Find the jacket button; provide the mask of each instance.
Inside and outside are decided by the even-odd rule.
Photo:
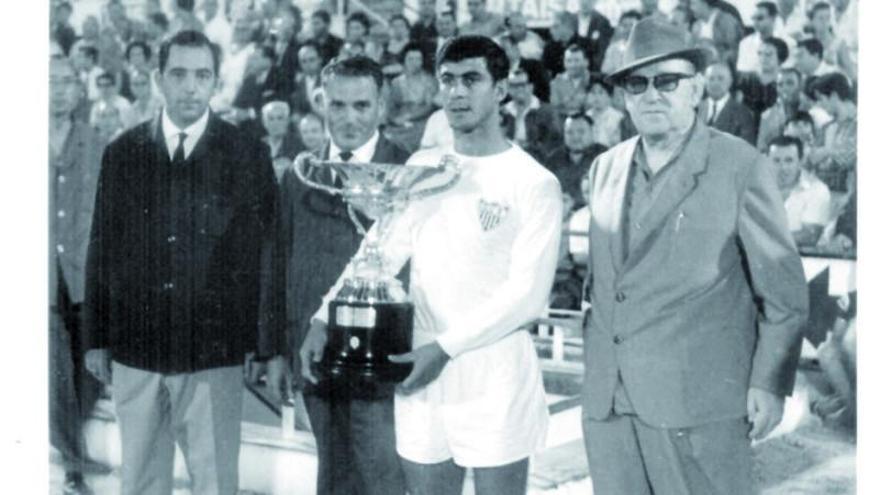
[[[613,337],[613,343],[617,345],[621,344],[623,342],[623,338],[621,336],[617,336],[617,335]]]
[[[626,298],[626,297],[625,293],[621,292],[617,292],[615,296],[615,300],[618,302],[623,302]]]

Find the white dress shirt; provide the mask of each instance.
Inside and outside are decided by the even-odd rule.
[[[805,224],[825,226],[832,220],[831,205],[831,196],[828,188],[820,179],[809,173],[802,170],[798,182],[785,200],[784,205],[786,211],[789,230],[793,232],[801,230]]]
[[[167,112],[163,108],[161,122],[162,130],[166,145],[169,154],[169,158],[173,158],[174,153],[178,145],[180,133],[182,132],[186,134],[184,142],[184,157],[188,158],[204,133],[207,126],[210,111],[206,110],[202,116],[192,124],[181,130],[168,116]]]
[[[357,163],[364,163],[371,162],[374,156],[379,137],[378,131],[374,131],[373,135],[365,143],[355,150],[350,150],[352,153],[352,157],[347,161]],[[328,159],[331,161],[343,161],[340,156],[341,150],[333,141],[331,136]]]

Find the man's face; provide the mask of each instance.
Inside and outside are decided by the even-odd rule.
[[[569,150],[576,151],[582,151],[593,142],[593,130],[591,125],[583,118],[569,118],[564,121],[564,144]]]
[[[298,29],[296,18],[291,15],[284,14],[284,15],[277,16],[273,22],[273,29],[280,40],[286,42],[293,38]]]
[[[262,122],[269,136],[275,138],[283,137],[287,133],[289,122],[289,112],[282,106],[276,105],[271,107],[268,111],[263,114],[262,118]]]
[[[68,63],[52,59],[50,63],[49,78],[50,100],[49,105],[51,114],[57,116],[68,116],[78,103],[79,93],[78,80],[75,72],[72,66]]]
[[[414,73],[421,72],[423,67],[423,58],[422,53],[418,50],[410,50],[405,53],[404,60],[404,68],[405,72],[410,73]]]
[[[796,146],[785,146],[771,145],[769,151],[769,155],[775,169],[776,173],[777,184],[780,189],[789,189],[794,186],[799,178],[800,170],[800,161]]]
[[[359,77],[331,76],[329,80],[324,82],[325,100],[325,113],[330,134],[335,144],[344,151],[349,151],[357,149],[369,140],[376,131],[384,102],[380,98],[378,87],[373,79],[369,77]]]
[[[62,24],[68,24],[70,18],[72,13],[71,9],[66,7],[59,7],[55,12],[55,20]]]
[[[168,59],[164,71],[159,75],[158,82],[165,99],[168,116],[179,127],[184,128],[195,122],[207,111],[209,101],[215,90],[217,82],[217,76],[214,71],[212,53],[208,47],[196,47],[173,45],[169,49]]]
[[[754,15],[752,17],[753,25],[756,31],[764,38],[772,35],[774,30],[775,18],[770,16],[768,11],[764,8],[759,7],[755,11]]]
[[[582,77],[588,70],[588,63],[582,51],[578,50],[566,50],[564,53],[563,63],[566,72],[570,75],[578,77]]]
[[[324,36],[327,32],[327,25],[320,16],[313,15],[310,20],[312,33],[316,37],[320,37]]]
[[[299,131],[302,142],[308,150],[316,151],[320,150],[323,145],[324,137],[324,131],[321,122],[317,120],[314,116],[309,116],[301,119],[299,125]]]
[[[591,14],[595,6],[596,0],[579,0],[579,5],[581,13],[586,15]]]
[[[346,40],[351,41],[363,40],[366,34],[366,27],[358,21],[351,21],[346,24]]]
[[[233,31],[233,38],[236,43],[243,44],[250,42],[252,38],[253,31],[251,22],[247,17],[242,17],[235,20]]]
[[[498,113],[498,105],[507,93],[507,85],[505,80],[494,83],[487,67],[485,57],[465,59],[457,62],[448,61],[442,64],[439,71],[439,89],[444,108],[451,127],[455,130],[467,133],[481,126],[491,118]]]
[[[403,39],[407,37],[409,30],[406,24],[402,19],[396,19],[391,22],[390,27],[390,35],[395,39]]]
[[[105,101],[112,101],[117,94],[116,87],[114,83],[107,79],[99,79],[97,82],[98,89],[100,98]]]
[[[95,126],[100,134],[106,138],[115,134],[122,126],[119,110],[113,105],[106,104],[96,114]]]
[[[759,46],[758,53],[759,63],[762,69],[768,72],[771,72],[775,70],[779,67],[779,61],[776,49],[773,45],[767,43],[763,43]]]
[[[150,96],[151,88],[149,77],[145,74],[141,73],[132,77],[130,84],[132,92],[136,100],[146,99]]]
[[[508,91],[512,99],[521,105],[526,105],[532,100],[532,85],[529,84],[527,75],[523,74],[515,74],[510,77],[508,81]]]
[[[422,16],[427,18],[433,16],[436,9],[436,2],[433,0],[419,0],[419,12]]]
[[[813,55],[804,47],[797,47],[795,50],[795,66],[802,75],[808,76],[813,74],[818,67],[820,62],[819,58]]]
[[[439,36],[446,38],[454,36],[456,28],[456,22],[453,16],[449,13],[446,13],[439,15],[436,21],[436,27]]]
[[[573,36],[574,32],[571,25],[563,19],[561,15],[554,15],[551,27],[551,35],[555,41],[567,41]]]
[[[588,94],[587,101],[590,107],[602,110],[608,108],[611,103],[611,95],[608,94],[602,86],[596,84],[591,87]]]
[[[303,46],[298,53],[298,57],[300,68],[305,74],[312,76],[317,75],[321,68],[321,60],[316,50],[310,46]]]
[[[787,123],[782,135],[799,138],[806,146],[812,146],[814,138],[813,133],[813,127],[809,122],[795,121]]]
[[[626,108],[633,120],[634,125],[641,135],[650,136],[662,136],[674,131],[684,131],[693,120],[695,108],[702,96],[703,84],[698,75],[696,77],[680,80],[675,90],[667,92],[658,91],[653,84],[649,85],[645,92],[638,94],[625,93]],[[660,62],[636,69],[632,74],[652,78],[659,74],[677,73],[684,74],[695,74],[693,65],[686,60],[675,59]]]
[[[511,14],[508,20],[508,28],[513,39],[520,40],[524,39],[527,33],[527,24],[525,18],[522,14]]]
[[[110,19],[114,24],[118,24],[126,20],[126,15],[124,6],[120,3],[112,3],[108,5],[108,15]]]
[[[146,56],[142,47],[140,46],[135,46],[130,50],[129,57],[129,62],[133,67],[142,69],[147,67],[147,61]]]
[[[472,17],[480,15],[484,13],[485,9],[485,0],[467,0],[468,10]]]
[[[831,19],[831,9],[824,8],[822,9],[816,10],[810,23],[815,33],[822,33],[826,32],[830,29],[832,20]]]
[[[784,102],[796,102],[799,96],[800,88],[798,77],[793,72],[783,72],[778,75],[776,85],[778,94]]]
[[[706,90],[709,96],[714,99],[720,99],[729,92],[732,83],[732,79],[729,71],[722,64],[717,64],[709,67],[706,73]]]

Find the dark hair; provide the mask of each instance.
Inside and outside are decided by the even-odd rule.
[[[813,20],[816,13],[820,10],[831,10],[831,5],[826,2],[822,1],[814,4],[808,13],[809,20]]]
[[[761,1],[756,4],[755,9],[764,9],[770,17],[774,17],[774,18],[778,16],[778,9],[777,5],[773,2],[767,1]]]
[[[477,58],[483,58],[494,84],[509,77],[510,63],[504,49],[489,37],[478,35],[462,35],[450,39],[443,46],[437,56],[436,67],[437,73],[444,62],[458,62],[466,59]]]
[[[355,22],[360,23],[365,29],[365,34],[369,34],[371,26],[370,20],[364,12],[358,11],[357,12],[351,13],[346,20],[345,24],[347,27],[350,23]]]
[[[409,41],[403,48],[399,53],[401,62],[405,61],[406,55],[410,52],[415,51],[419,52],[422,56],[423,65],[423,69],[428,70],[427,62],[428,58],[422,43],[418,41]]]
[[[799,84],[802,80],[802,74],[796,68],[792,67],[785,67],[780,69],[780,74],[782,74],[793,73],[796,77]]]
[[[804,150],[804,146],[802,141],[798,137],[783,135],[781,135],[774,138],[770,141],[768,145],[768,149],[773,146],[780,147],[786,147],[795,146],[797,150],[798,158],[803,158]]]
[[[572,42],[565,47],[565,52],[579,52],[585,57],[583,58],[588,58],[586,48],[582,45],[576,42]]]
[[[95,46],[89,45],[84,45],[79,47],[79,51],[92,60],[93,63],[97,63],[98,59],[99,51]]]
[[[163,30],[167,30],[169,26],[169,22],[166,15],[161,12],[155,12],[157,13],[150,14],[148,18],[152,23],[157,25],[163,29]]]
[[[303,23],[302,16],[302,12],[300,8],[294,4],[285,2],[279,5],[279,12],[285,12],[294,17],[296,21],[298,28],[302,28]]]
[[[204,34],[198,31],[190,30],[184,30],[179,32],[172,37],[162,42],[159,52],[159,69],[160,73],[164,73],[172,46],[179,46],[197,48],[207,48],[210,52],[212,56],[214,75],[219,77],[220,53],[220,48],[209,40]]]
[[[798,41],[796,46],[805,49],[806,51],[820,59],[822,59],[824,53],[823,46],[819,40],[815,38],[809,38]]]
[[[594,86],[598,86],[602,88],[609,96],[613,96],[614,92],[614,87],[606,78],[600,77],[598,78],[591,78],[587,90],[588,92],[592,90]]]
[[[394,21],[399,20],[403,21],[407,27],[407,29],[411,29],[411,24],[409,20],[402,14],[395,14],[390,17],[389,21],[389,25],[394,22]]]
[[[625,18],[632,18],[636,20],[637,21],[642,19],[643,17],[642,13],[636,10],[628,10],[624,12],[623,12],[620,17],[621,20]]]
[[[130,61],[130,58],[132,50],[139,47],[141,48],[146,60],[149,61],[152,55],[152,50],[148,44],[142,41],[132,41],[127,45],[125,52],[125,59]]]
[[[565,119],[582,120],[588,123],[591,127],[594,126],[594,120],[586,113],[582,111],[566,114]]]
[[[360,77],[372,78],[377,88],[381,93],[384,77],[382,71],[382,66],[370,58],[362,55],[357,55],[350,58],[340,60],[336,58],[323,68],[321,75],[322,84],[326,84],[332,77],[347,77],[351,78]]]
[[[811,115],[807,111],[799,110],[786,120],[785,125],[786,126],[791,123],[805,122],[810,124],[811,128],[815,129],[815,123]]]
[[[847,78],[842,73],[834,72],[815,78],[810,85],[809,91],[812,99],[814,100],[817,93],[829,97],[833,94],[837,94],[840,99],[844,101],[853,101],[853,90]]]
[[[320,59],[321,53],[318,44],[313,40],[307,40],[299,44],[297,51],[297,54],[304,48],[308,47],[314,49],[318,55]]]
[[[783,63],[787,60],[789,56],[789,52],[788,47],[786,42],[779,38],[772,36],[762,41],[765,43],[774,47],[777,57],[779,64]]]
[[[330,22],[330,13],[323,9],[319,9],[313,12],[311,17],[315,18],[316,17],[320,18],[325,24],[329,24]]]
[[[182,10],[192,13],[195,7],[195,0],[176,0],[177,7]]]

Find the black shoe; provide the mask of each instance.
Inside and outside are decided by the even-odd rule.
[[[82,474],[78,472],[69,472],[65,474],[65,481],[63,489],[63,494],[78,495],[94,495],[94,493],[88,485],[84,481]]]

